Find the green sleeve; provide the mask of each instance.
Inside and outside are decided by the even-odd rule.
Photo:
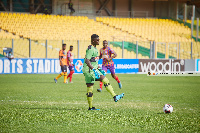
[[[91,58],[93,54],[93,50],[91,49],[87,49],[86,52],[86,57],[87,59],[91,59]]]

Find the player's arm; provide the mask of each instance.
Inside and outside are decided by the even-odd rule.
[[[100,74],[99,73],[91,64],[90,60],[87,58],[85,58],[85,62],[90,69],[94,71],[95,75],[95,78],[98,79],[100,78]],[[86,55],[87,55],[87,54],[86,53]]]
[[[69,64],[71,64],[73,67],[74,65],[70,58],[72,56],[71,53],[67,53],[67,57]]]
[[[102,55],[100,53],[99,59],[103,58],[102,57]]]
[[[107,61],[111,61],[113,59],[117,57],[117,53],[113,50],[111,50],[112,57],[111,55],[111,57],[107,59]]]
[[[86,51],[85,62],[90,69],[92,70],[94,68],[91,64],[90,60],[92,57],[93,52],[89,46],[88,49]]]
[[[113,56],[110,57],[113,59],[117,57],[117,54],[114,50],[113,52]]]
[[[71,62],[70,57],[67,57],[70,65]]]
[[[74,65],[72,61],[71,63],[70,57],[67,57],[69,62],[69,65],[70,63],[73,67]]]
[[[91,63],[89,59],[85,59],[85,62],[90,69],[92,70],[94,68],[91,64]]]
[[[99,59],[103,58],[102,57],[102,54],[100,49],[100,54]]]
[[[67,57],[69,64],[71,64],[70,55],[70,53],[67,53]]]
[[[90,69],[94,71],[95,75],[95,78],[98,79],[100,78],[100,74],[99,73],[91,64],[90,58],[91,59],[92,59],[93,51],[92,49],[91,51],[91,47],[90,45],[86,51],[86,53],[85,62]]]
[[[59,59],[61,66],[64,66],[62,62],[61,51],[59,53]]]
[[[59,56],[59,59],[61,66],[64,66],[61,59],[61,56]]]

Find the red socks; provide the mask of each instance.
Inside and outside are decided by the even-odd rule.
[[[70,74],[68,74],[67,79],[70,77]]]
[[[75,71],[70,71],[69,75],[67,76],[67,80],[70,76],[70,83],[72,80],[72,76],[74,72]]]
[[[116,76],[115,79],[119,84],[120,82],[118,76]]]
[[[100,88],[102,91],[103,82],[100,81]]]
[[[72,76],[74,72],[75,71],[70,71],[70,83],[72,80]]]

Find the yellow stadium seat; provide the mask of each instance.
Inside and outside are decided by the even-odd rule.
[[[148,49],[150,44],[144,41],[153,41],[169,43],[169,42],[182,43],[187,43],[187,45],[180,48],[185,51],[180,53],[182,57],[189,58],[190,55],[185,53],[190,52],[190,45],[191,41],[195,41],[190,39],[190,29],[182,24],[176,22],[169,19],[131,18],[116,18],[100,17],[96,17],[96,21],[85,16],[68,16],[52,15],[36,14],[10,13],[6,13],[0,12],[0,27],[4,30],[0,30],[0,36],[6,45],[12,45],[8,40],[15,39],[19,40],[19,43],[15,44],[21,48],[25,46],[28,51],[28,40],[18,39],[21,37],[33,40],[39,42],[38,44],[33,46],[33,55],[39,57],[44,57],[44,54],[42,52],[45,48],[44,44],[46,39],[49,40],[48,46],[49,44],[52,48],[47,50],[53,55],[48,57],[56,57],[57,59],[56,49],[61,49],[62,44],[61,40],[68,40],[67,44],[74,45],[74,56],[77,57],[77,40],[84,40],[87,42],[83,42],[83,46],[81,50],[80,57],[84,57],[84,51],[82,49],[86,49],[90,42],[90,37],[94,32],[99,35],[101,40],[128,41],[132,42],[133,40],[141,42],[137,44]],[[172,44],[169,50],[170,56],[176,56],[176,46]],[[125,50],[126,51],[124,57],[127,58],[131,58],[136,55],[134,52],[130,52]],[[198,57],[200,49],[198,42],[196,46],[196,43],[194,53],[195,57]],[[162,45],[158,45],[158,52],[165,53],[165,50]],[[121,53],[121,48],[113,47],[117,52]],[[141,59],[142,58],[148,58],[150,57],[139,55]],[[20,49],[17,56],[22,57],[20,54],[21,50]],[[117,54],[120,55],[116,58],[122,58],[122,54]],[[28,57],[27,52],[23,56]],[[44,40],[41,42],[40,44],[40,40]],[[38,55],[36,53],[39,51]],[[13,33],[17,35],[13,35]]]

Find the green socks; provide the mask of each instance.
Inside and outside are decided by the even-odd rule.
[[[93,95],[92,90],[93,92],[93,86],[89,87],[87,87],[87,95],[86,93],[88,102],[90,108],[92,108]]]

